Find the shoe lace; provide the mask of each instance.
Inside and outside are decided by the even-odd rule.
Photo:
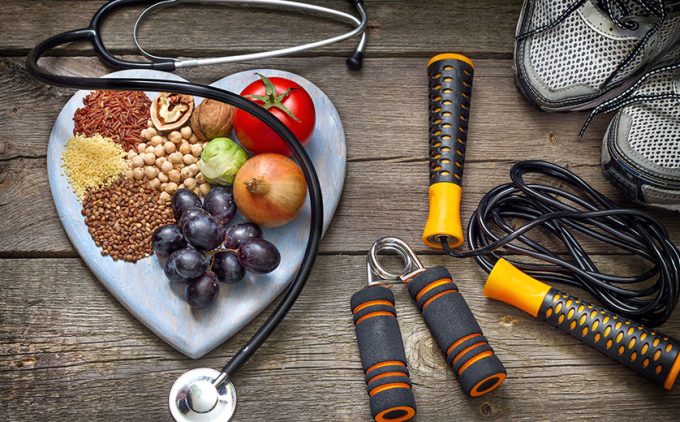
[[[676,100],[680,101],[680,94],[672,92],[657,94],[648,94],[632,95],[645,81],[654,76],[664,72],[680,69],[680,57],[676,61],[654,69],[646,73],[634,84],[626,90],[617,96],[599,105],[593,109],[584,122],[578,136],[582,138],[593,119],[597,115],[614,111],[635,103],[647,102],[665,100]]]
[[[614,24],[625,30],[635,30],[638,26],[637,22],[630,20],[622,19],[615,11],[615,7],[621,12],[620,16],[626,17],[632,15],[631,11],[626,2],[639,5],[649,13],[657,18],[655,24],[648,30],[635,47],[617,66],[614,70],[598,88],[602,90],[627,66],[632,62],[643,49],[652,36],[659,30],[666,20],[667,14],[667,10],[665,0],[657,0],[654,4],[648,0],[596,0],[596,5],[607,14]],[[565,11],[552,21],[540,27],[530,30],[518,35],[515,39],[520,40],[554,28],[563,22],[573,13],[590,0],[577,0],[568,7]]]

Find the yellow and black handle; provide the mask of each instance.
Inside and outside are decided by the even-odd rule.
[[[558,290],[527,275],[505,260],[501,258],[495,265],[486,282],[484,293],[488,297],[505,302],[525,311],[535,317],[543,320],[589,345],[595,349],[639,373],[668,390],[672,388],[680,370],[680,345],[679,341],[596,306],[584,302]]]
[[[460,382],[465,394],[474,397],[483,395],[499,387],[506,378],[506,371],[501,361],[494,353],[466,302],[447,269],[442,267],[433,267],[420,273],[409,282],[408,289],[432,334]]]
[[[369,396],[372,415],[377,422],[398,422],[410,420],[416,413],[416,406],[411,383],[400,329],[396,318],[395,301],[393,293],[385,287],[375,285],[364,288],[353,295],[351,299],[351,305],[356,335]]]
[[[429,160],[430,166],[429,205],[429,214],[423,235],[423,240],[428,247],[441,249],[440,238],[448,239],[450,246],[456,248],[464,242],[460,214],[460,204],[462,192],[462,182],[474,68],[473,62],[468,58],[459,54],[440,54],[429,61],[428,67],[429,89]]]

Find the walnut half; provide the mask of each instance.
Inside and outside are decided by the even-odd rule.
[[[188,121],[194,109],[194,101],[192,96],[181,94],[159,93],[151,105],[150,114],[151,119],[157,130],[165,132],[178,129],[184,126]]]

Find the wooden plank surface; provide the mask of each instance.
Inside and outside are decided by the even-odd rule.
[[[484,57],[508,57],[512,50],[516,19],[521,7],[521,0],[487,0],[483,1],[415,0],[370,0],[367,4],[370,30],[368,45],[369,55],[374,57],[415,55],[425,57],[446,50],[453,50]],[[180,8],[162,11],[142,28],[141,43],[151,51],[160,55],[184,54],[189,56],[222,55],[259,51],[288,47],[304,42],[311,42],[345,32],[349,26],[330,20],[292,13],[221,6],[192,6],[184,5]],[[28,3],[22,0],[3,0],[0,27],[7,28],[0,40],[0,50],[12,54],[24,54],[38,42],[54,34],[87,26],[93,14],[103,3],[99,0],[45,0]],[[132,28],[141,8],[134,7],[114,13],[106,22],[102,31],[104,40],[111,50],[121,53],[133,51]],[[330,46],[304,54],[349,55],[356,46],[356,40],[350,40],[339,45]],[[346,1],[328,0],[315,0],[308,3],[336,8],[349,13],[356,13]],[[84,45],[76,45],[67,49],[69,53],[88,51]],[[191,36],[186,36],[184,30],[191,29]],[[190,22],[201,22],[197,26]]]
[[[344,122],[348,145],[348,171],[343,198],[309,283],[289,317],[235,379],[240,398],[236,421],[358,421],[371,419],[348,307],[349,296],[365,283],[364,254],[372,242],[381,235],[398,235],[424,253],[419,239],[427,210],[427,161],[426,60],[434,53],[452,50],[470,54],[477,63],[464,188],[463,215],[467,218],[486,190],[508,180],[508,170],[517,159],[547,159],[570,167],[599,189],[626,204],[602,177],[598,166],[601,140],[608,118],[597,119],[582,142],[575,139],[585,113],[543,114],[530,107],[514,87],[511,66],[514,29],[522,1],[369,0],[369,44],[364,69],[358,73],[347,72],[343,59],[355,46],[354,40],[290,58],[203,68],[179,73],[194,82],[209,83],[233,72],[265,66],[300,73],[323,89],[335,103]],[[198,362],[186,359],[148,331],[107,293],[77,256],[64,233],[53,206],[46,177],[46,148],[51,125],[73,91],[44,86],[32,80],[23,68],[24,56],[36,42],[62,31],[85,26],[102,0],[4,0],[0,21],[0,86],[4,87],[0,104],[0,251],[0,413],[9,421],[58,420],[110,421],[169,420],[166,396],[173,381],[185,370],[201,366],[218,367],[256,330],[264,315],[231,340]],[[419,407],[418,421],[475,420],[674,420],[680,410],[680,392],[665,392],[580,343],[510,307],[484,299],[481,291],[485,275],[472,260],[454,260],[438,255],[424,255],[425,265],[445,265],[452,271],[485,332],[508,369],[509,379],[501,389],[480,399],[466,400],[403,288],[396,288],[400,321]],[[201,7],[159,14],[163,24],[146,25],[141,40],[156,53],[194,56],[240,53],[283,47],[337,33],[346,27],[328,21],[265,11]],[[105,70],[85,45],[71,45],[43,65],[64,74],[101,75]],[[136,15],[133,10],[116,13],[104,29],[105,42],[118,54],[132,53],[131,25]],[[605,246],[591,245],[595,261],[607,271],[634,265]],[[669,226],[673,239],[680,242],[680,223],[674,214],[652,212]],[[168,35],[168,28],[183,30],[188,22],[201,22],[188,37]],[[680,331],[678,312],[662,329],[676,336]],[[313,0],[317,3],[352,11],[346,2]],[[263,30],[274,20],[277,31]]]
[[[219,367],[254,330],[262,318],[202,360],[196,362],[183,358],[133,319],[121,306],[114,302],[78,259],[10,259],[0,261],[0,306],[4,309],[0,323],[0,406],[12,421],[48,418],[54,420],[138,420],[141,414],[153,420],[167,420],[167,394],[174,379],[190,367]],[[472,260],[456,261],[439,256],[424,257],[425,265],[445,265],[452,270],[462,291],[509,374],[508,381],[497,391],[474,401],[464,398],[404,287],[395,288],[399,318],[419,408],[419,421],[560,419],[560,414],[581,420],[611,419],[615,415],[625,415],[623,419],[673,420],[680,410],[680,390],[664,392],[633,373],[562,333],[506,305],[484,299],[481,292],[485,275]],[[348,304],[350,295],[364,284],[363,256],[320,256],[308,286],[284,323],[234,380],[241,396],[236,420],[337,421],[369,420],[367,400]],[[663,329],[670,333],[680,331],[680,319],[677,314]],[[616,265],[607,258],[597,260],[608,270]]]

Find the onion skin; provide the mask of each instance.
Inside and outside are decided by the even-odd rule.
[[[295,218],[304,204],[307,194],[307,185],[303,173],[294,161],[283,155],[271,153],[264,153],[249,159],[241,168],[236,176],[233,187],[234,198],[239,211],[250,221],[263,227],[277,227],[286,224]]]

